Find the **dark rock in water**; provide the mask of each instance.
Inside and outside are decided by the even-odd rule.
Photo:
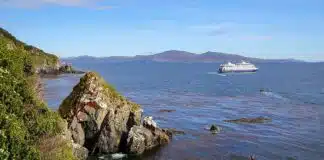
[[[169,133],[171,135],[185,135],[185,132],[181,130],[179,130],[172,128],[168,128],[164,130]]]
[[[231,120],[224,120],[225,122],[238,123],[264,123],[272,120],[269,118],[262,117],[258,117],[256,118],[243,118]]]
[[[122,141],[126,141],[125,134],[126,136],[131,127],[135,125],[139,125],[142,111],[140,106],[127,100],[120,95],[99,76],[96,73],[90,72],[85,74],[85,76],[81,78],[79,84],[74,87],[72,93],[64,100],[59,109],[61,116],[67,120],[69,129],[71,130],[74,142],[86,147],[91,151],[97,150],[95,151],[106,153],[113,153],[118,151]]]
[[[142,110],[140,106],[128,100],[119,94],[98,75],[92,72],[88,72],[80,80],[79,84],[74,87],[72,92],[63,102],[59,108],[59,112],[62,117],[68,121],[68,128],[71,132],[73,141],[78,144],[87,148],[92,154],[99,153],[111,153],[128,152],[136,154],[141,154],[146,150],[169,142],[171,137],[163,130],[157,127],[157,123],[153,121],[152,117],[145,117],[141,126],[141,118]]]
[[[127,152],[138,155],[138,154],[142,154],[145,150],[149,150],[155,147],[166,144],[170,142],[170,137],[165,130],[163,130],[157,127],[156,123],[152,120],[152,117],[145,117],[143,121],[143,126],[133,126],[130,131],[128,135],[127,144],[127,148],[128,148]]]
[[[256,160],[255,156],[250,156],[246,157],[248,156],[235,155],[231,154],[229,157],[230,160]]]
[[[218,126],[213,124],[213,126],[212,124],[209,130],[214,134],[219,133],[221,130],[222,129]]]
[[[266,88],[261,88],[260,90],[261,94],[263,92],[271,92],[271,90]]]
[[[251,155],[253,156],[249,156],[249,160],[256,160],[255,156]]]
[[[171,112],[175,112],[177,110],[169,109],[163,109],[159,110],[159,112],[164,113],[165,112],[170,113]]]

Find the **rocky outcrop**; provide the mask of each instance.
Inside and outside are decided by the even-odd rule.
[[[129,132],[133,126],[139,126],[140,124],[142,110],[139,105],[129,101],[120,95],[97,74],[92,72],[88,72],[80,80],[79,84],[74,87],[72,93],[64,100],[59,109],[60,114],[68,123],[68,127],[71,132],[73,141],[78,144],[87,148],[93,153],[114,153],[124,151],[126,151],[126,143]]]
[[[162,145],[169,143],[170,139],[170,135],[166,131],[159,128],[157,126],[156,122],[153,121],[152,117],[145,117],[143,121],[143,125],[141,126],[133,126],[130,131],[128,135],[127,144],[127,152],[133,154],[141,154],[146,150],[148,150],[154,147]]]
[[[36,68],[36,73],[39,74],[47,74],[45,75],[52,74],[56,75],[61,74],[81,74],[85,73],[85,72],[77,70],[75,70],[72,66],[72,65],[67,64],[63,64],[57,63],[57,64],[53,66],[49,65],[44,65],[40,67]]]
[[[141,125],[141,118],[142,110],[140,106],[128,100],[116,92],[114,88],[107,84],[98,74],[91,72],[84,74],[79,83],[74,87],[72,92],[63,102],[59,108],[59,112],[62,117],[67,120],[68,126],[72,139],[75,144],[73,146],[73,153],[78,157],[83,157],[88,153],[81,147],[86,147],[92,154],[99,153],[119,153],[119,152],[135,154],[139,154],[154,147],[168,143],[172,133],[159,128],[152,117],[145,117]]]

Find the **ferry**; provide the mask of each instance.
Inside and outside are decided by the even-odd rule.
[[[256,65],[243,61],[241,63],[237,63],[233,64],[234,63],[229,62],[226,64],[221,64],[219,69],[219,73],[234,72],[255,72],[259,69],[255,66]]]

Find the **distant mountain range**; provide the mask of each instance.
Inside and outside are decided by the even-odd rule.
[[[205,63],[212,62],[217,62],[222,63],[230,61],[233,62],[238,62],[243,60],[245,61],[258,63],[259,62],[302,62],[294,59],[262,59],[258,58],[246,57],[240,55],[223,53],[219,52],[208,52],[200,54],[197,54],[189,52],[176,50],[170,50],[164,52],[151,55],[146,55],[126,56],[122,56],[100,57],[82,56],[76,57],[62,58],[63,61],[72,62],[116,62],[139,61],[144,61],[167,62],[201,62]]]

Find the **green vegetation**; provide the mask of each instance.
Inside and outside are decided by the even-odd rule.
[[[46,53],[41,50],[17,40],[16,38],[6,31],[0,28],[0,112],[0,159],[40,159],[44,153],[41,152],[42,142],[38,141],[42,137],[54,137],[61,133],[62,129],[58,124],[62,120],[56,112],[50,111],[46,105],[42,101],[37,98],[36,84],[37,76],[35,72],[36,67],[40,67],[42,65],[54,65],[58,62],[58,58],[56,56]],[[64,158],[61,159],[72,159],[72,151],[63,148],[64,152],[58,154]],[[53,152],[62,150],[60,147],[66,148],[66,145],[62,145],[52,149]]]
[[[52,66],[50,65],[55,65],[58,61],[59,60],[58,57],[52,54],[47,53],[42,50],[30,45],[26,44],[25,43],[18,40],[12,35],[8,32],[2,28],[0,26],[0,37],[1,41],[6,41],[6,46],[3,46],[12,50],[17,49],[23,50],[28,54],[31,59],[30,59],[34,66],[47,65]]]

